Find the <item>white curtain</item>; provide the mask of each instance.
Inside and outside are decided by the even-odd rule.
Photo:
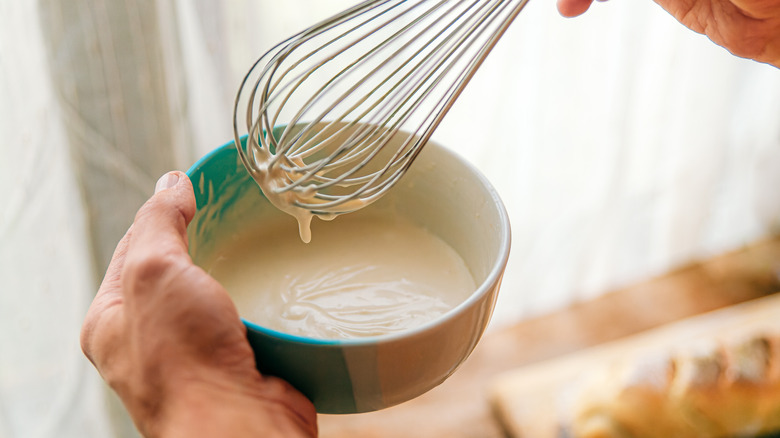
[[[574,20],[560,18],[551,2],[530,2],[436,134],[434,139],[460,152],[488,175],[503,196],[513,224],[512,254],[494,320],[496,326],[561,307],[697,259],[738,247],[780,230],[780,69],[737,58],[683,27],[649,0],[598,3],[584,16]],[[159,175],[171,168],[185,169],[194,159],[231,138],[233,96],[241,78],[255,58],[280,39],[353,3],[341,0],[230,1],[80,0],[0,0],[0,185],[4,194],[0,211],[0,438],[134,436],[133,428],[77,346],[80,323],[114,247]]]

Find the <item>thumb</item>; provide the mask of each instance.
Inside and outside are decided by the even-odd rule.
[[[134,221],[125,263],[125,275],[138,280],[145,279],[150,280],[159,274],[168,266],[179,263],[192,264],[188,254],[187,226],[195,214],[196,204],[192,185],[186,174],[174,170],[162,176],[156,184],[155,193],[139,210]]]
[[[187,250],[186,237],[186,227],[193,218],[196,208],[195,199],[192,184],[185,173],[178,171],[173,171],[165,174],[157,181],[154,194],[141,208],[137,214],[133,226],[133,233],[138,237],[138,241],[148,240],[154,243],[158,237],[163,241],[175,237],[183,243],[183,250]]]

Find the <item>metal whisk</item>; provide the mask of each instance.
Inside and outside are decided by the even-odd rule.
[[[376,200],[401,178],[493,47],[528,0],[370,0],[361,3],[297,34],[276,46],[255,62],[240,86],[234,107],[234,133],[241,160],[252,175],[273,202],[283,196],[297,208],[324,217],[353,211]],[[240,109],[245,109],[243,133],[239,129]],[[273,175],[275,183],[268,185],[268,175]]]

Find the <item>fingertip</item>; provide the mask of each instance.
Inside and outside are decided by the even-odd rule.
[[[579,16],[588,10],[593,0],[557,0],[557,6],[558,10],[561,15],[568,18]]]
[[[154,192],[155,194],[167,189],[174,187],[180,179],[180,172],[176,171],[171,171],[161,176],[156,183]]]
[[[170,171],[159,178],[155,186],[155,191],[152,198],[162,198],[166,204],[172,204],[181,212],[185,219],[185,223],[189,223],[194,215],[196,208],[196,204],[192,184],[185,172],[177,171]]]
[[[196,212],[196,203],[192,185],[186,174],[178,171],[165,173],[158,181],[155,188],[155,193],[139,210],[132,225],[133,233],[131,246],[139,247],[145,251],[162,247],[164,242],[176,243],[182,253],[186,253],[187,247],[186,228]],[[139,248],[135,248],[138,254]]]

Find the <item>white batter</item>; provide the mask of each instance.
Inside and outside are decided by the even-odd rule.
[[[314,199],[313,192],[306,192],[302,193],[294,190],[285,191],[280,193],[279,190],[289,184],[288,175],[280,166],[269,166],[274,157],[264,149],[255,151],[255,160],[258,171],[252,173],[255,180],[270,203],[282,211],[296,218],[299,226],[299,234],[302,242],[309,243],[311,239],[311,222],[314,215],[311,211],[295,206],[296,202],[311,203]],[[324,219],[332,219],[331,216]]]
[[[315,197],[317,186],[311,184],[302,186],[300,190],[282,190],[287,186],[304,175],[285,171],[280,164],[271,165],[276,157],[263,148],[253,150],[256,170],[251,172],[255,180],[270,203],[280,210],[294,217],[297,221],[301,240],[306,243],[311,242],[311,221],[316,216],[327,221],[335,219],[335,214],[313,213],[311,210],[297,206],[296,204],[322,204],[326,202]],[[355,211],[367,205],[367,201],[357,198],[345,202],[340,206],[346,211]],[[287,158],[291,160],[287,165],[302,168],[306,164],[299,158]]]
[[[210,272],[229,292],[243,317],[260,325],[291,334],[317,338],[348,338],[379,335],[396,332],[420,325],[443,314],[467,298],[475,289],[475,282],[460,256],[444,242],[432,234],[401,219],[350,214],[341,216],[334,221],[317,223],[314,242],[306,244],[290,232],[289,223],[260,224],[261,228],[236,236],[222,248],[208,265]]]

